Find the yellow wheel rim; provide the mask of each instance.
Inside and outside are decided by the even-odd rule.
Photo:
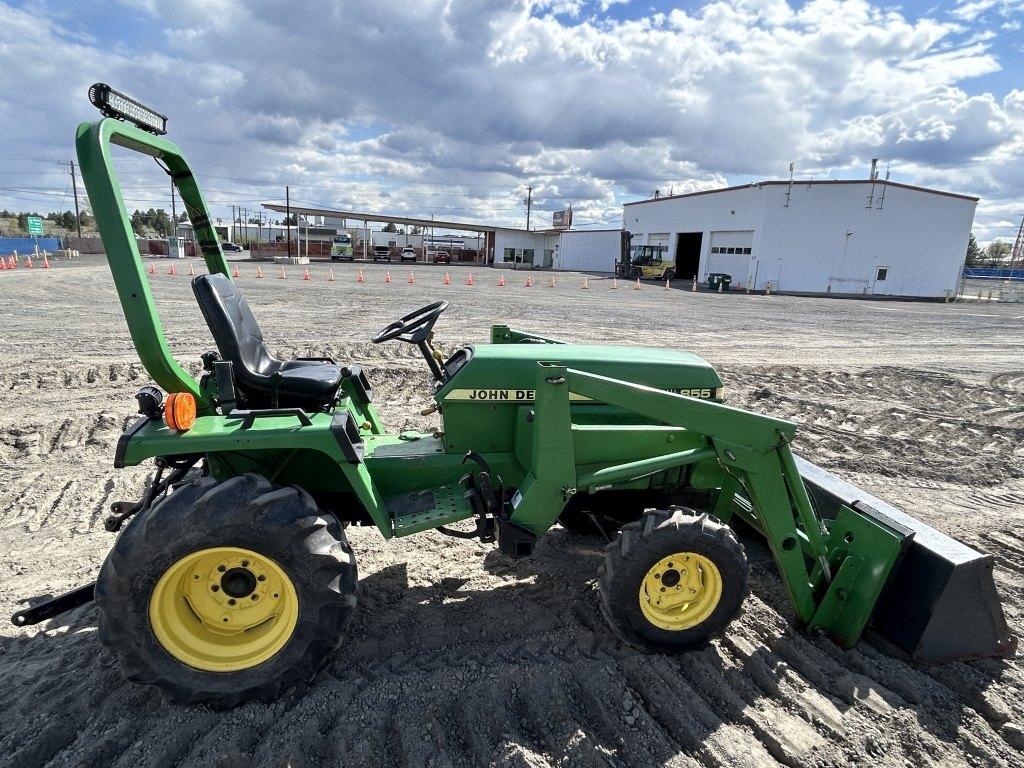
[[[178,560],[164,572],[154,588],[149,605],[149,618],[154,633],[163,648],[176,659],[193,668],[217,672],[233,672],[253,667],[267,660],[283,648],[292,635],[298,618],[298,599],[294,586],[284,570],[271,559],[250,550],[232,547],[219,547],[194,552]]]
[[[682,631],[696,626],[709,618],[721,600],[723,584],[719,570],[712,560],[703,555],[693,552],[678,552],[663,558],[650,568],[641,583],[639,591],[639,602],[642,613],[653,625],[668,631]]]

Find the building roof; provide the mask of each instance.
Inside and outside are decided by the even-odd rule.
[[[791,183],[795,186],[841,185],[858,184],[871,184],[887,186],[978,202],[978,197],[949,192],[895,182],[890,180],[850,179],[848,180],[795,180]],[[655,199],[650,199],[623,203],[626,206],[663,202],[662,201],[755,188],[763,186],[789,186],[791,182],[787,180],[768,180],[747,184],[660,197]]]
[[[264,202],[263,207],[276,212],[335,218],[391,223],[404,225],[479,232],[493,232],[499,229],[545,235],[545,231],[516,229],[499,225],[402,216],[367,212],[351,211],[294,205],[287,206],[283,204]]]

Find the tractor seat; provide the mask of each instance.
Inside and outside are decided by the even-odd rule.
[[[267,349],[262,332],[251,310],[233,282],[223,274],[202,274],[192,280],[193,291],[222,358],[232,363],[236,387],[242,395],[248,407],[265,408],[276,407],[299,407],[311,411],[334,402],[345,373],[338,365],[328,362],[305,360],[282,361],[272,356]]]

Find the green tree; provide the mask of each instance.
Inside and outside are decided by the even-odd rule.
[[[396,225],[392,222],[388,222],[382,229],[381,232],[392,233],[396,233],[397,229]]]
[[[974,234],[971,232],[967,246],[966,263],[969,266],[976,266],[980,264],[984,257],[984,253],[978,245]]]
[[[1010,243],[997,239],[989,244],[985,250],[986,257],[993,265],[1009,256],[1012,249]]]

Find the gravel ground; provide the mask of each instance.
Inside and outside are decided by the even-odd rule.
[[[752,593],[729,635],[703,651],[677,656],[643,655],[618,643],[600,619],[594,578],[602,551],[590,541],[554,528],[529,560],[513,563],[490,547],[429,533],[388,543],[370,528],[353,528],[349,535],[360,563],[360,603],[350,637],[312,685],[269,705],[249,704],[228,712],[164,704],[154,691],[125,683],[96,636],[96,610],[89,605],[34,629],[0,628],[0,766],[659,766],[1024,766],[1024,676],[1019,662],[991,660],[923,668],[896,658],[871,633],[851,652],[798,632],[770,556],[756,541],[745,541],[752,561]],[[593,277],[584,291],[578,274],[538,275],[529,289],[522,273],[504,273],[510,286],[498,288],[496,270],[475,271],[476,286],[465,286],[467,268],[451,268],[452,285],[442,286],[443,268],[416,266],[417,284],[406,284],[408,268],[394,268],[395,283],[384,285],[382,268],[364,268],[367,283],[355,284],[356,267],[313,266],[309,283],[291,269],[285,282],[244,263],[240,280],[273,348],[283,355],[332,355],[368,369],[389,429],[429,427],[433,418],[418,415],[430,400],[425,368],[411,346],[368,344],[370,334],[400,314],[443,296],[453,304],[436,328],[444,349],[486,340],[490,323],[501,322],[574,341],[667,346],[695,351],[719,367],[733,403],[798,421],[798,452],[997,558],[996,580],[1010,624],[1019,635],[1024,601],[1024,306],[981,302],[945,304],[703,294],[646,284],[640,292]],[[0,272],[0,612],[9,615],[26,596],[64,591],[92,580],[113,539],[101,523],[110,501],[137,497],[149,468],[115,471],[111,465],[116,436],[133,419],[135,390],[148,381],[132,350],[108,270],[96,257],[44,270]],[[213,347],[184,276],[167,276],[165,263],[151,280],[174,353],[197,369],[199,353]]]

